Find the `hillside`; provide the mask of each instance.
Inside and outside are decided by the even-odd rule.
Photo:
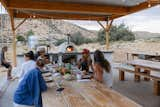
[[[147,39],[156,38],[160,38],[160,33],[152,33],[144,31],[138,31],[134,32],[136,40],[137,39]]]
[[[26,36],[26,35],[29,31],[33,31],[34,35],[38,36],[39,38],[39,39],[43,40],[50,39],[50,40],[59,39],[65,38],[67,33],[71,34],[71,36],[75,33],[80,32],[82,36],[84,36],[86,38],[95,38],[97,36],[97,32],[93,32],[81,27],[66,21],[61,20],[41,19],[36,19],[30,20],[32,19],[27,19],[27,21],[22,25],[18,28],[16,32],[18,36],[19,35]],[[3,39],[7,39],[5,38],[9,36],[12,37],[11,32],[7,32],[10,28],[10,21],[7,15],[2,15],[4,16],[1,16],[3,20],[3,23],[1,24],[3,28],[3,30],[5,30],[2,35],[3,35]],[[17,25],[23,20],[17,19],[16,18],[15,25]],[[1,41],[1,37],[0,39]]]

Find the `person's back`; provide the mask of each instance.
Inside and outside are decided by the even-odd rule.
[[[47,90],[47,87],[45,82],[41,74],[41,73],[40,69],[42,68],[42,65],[41,68],[39,67],[35,67],[37,68],[33,69],[27,73],[23,79],[19,84],[17,89],[16,90],[14,94],[14,99],[13,97],[14,102],[14,106],[17,107],[43,107],[41,93],[42,92]],[[38,61],[40,60],[38,60],[37,63],[39,63]],[[41,60],[40,64],[42,62]],[[44,64],[43,65],[44,67]]]
[[[26,74],[26,73],[35,68],[36,68],[36,64],[35,61],[31,60],[24,62],[22,65],[19,78],[19,82],[23,79]]]
[[[105,58],[102,52],[98,50],[96,50],[94,54],[94,71],[95,79],[100,82],[104,83],[107,87],[112,87],[113,83],[112,76],[112,69],[110,64],[108,60],[106,59]]]
[[[112,73],[112,71],[108,72],[105,71],[105,69],[103,69],[103,82],[107,87],[111,88],[113,84]]]
[[[24,54],[24,59],[25,61],[22,65],[19,75],[19,82],[22,80],[27,72],[35,68],[36,68],[36,64],[34,60],[34,53],[32,51],[28,51],[30,52]]]

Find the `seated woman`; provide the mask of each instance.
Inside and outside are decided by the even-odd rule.
[[[36,63],[37,67],[28,72],[22,80],[18,86],[18,87],[15,92],[14,95],[14,107],[43,107],[41,93],[47,90],[47,87],[45,82],[41,74],[41,70],[44,66],[44,64],[43,60],[39,59]]]
[[[2,49],[0,57],[1,63],[1,65],[8,69],[7,74],[7,78],[8,80],[12,79],[11,73],[12,69],[12,68],[11,64],[7,61],[6,54],[8,50],[8,47],[6,46],[5,45]]]
[[[97,50],[96,50],[94,54],[94,67],[93,65],[94,71],[94,76],[96,80],[100,82],[106,84],[104,85],[108,85],[106,86],[110,88],[112,87],[112,81],[113,83],[112,79],[112,75],[111,66],[109,62],[108,62],[106,58],[105,60],[103,53],[101,51]]]
[[[23,79],[26,73],[35,68],[36,68],[36,64],[34,60],[34,53],[31,51],[30,51],[24,55],[25,62],[22,64],[21,71],[19,75],[19,82]]]
[[[90,53],[88,49],[83,49],[82,56],[83,57],[79,60],[78,64],[78,68],[83,71],[87,73],[88,71],[89,73],[89,70],[90,66],[93,71],[92,62],[92,61],[90,57]]]

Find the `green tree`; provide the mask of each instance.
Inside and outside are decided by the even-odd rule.
[[[57,47],[58,46],[64,42],[66,42],[66,40],[64,39],[60,39],[58,40],[54,43]]]
[[[28,37],[34,35],[34,33],[32,29],[28,31],[27,31],[26,35],[28,39]]]
[[[77,45],[81,45],[84,41],[85,40],[81,33],[79,32],[75,32],[77,33],[72,34],[71,41],[72,42],[76,44]]]
[[[16,36],[17,41],[25,42],[25,38],[23,36],[19,35]]]
[[[95,42],[95,39],[86,38],[83,36],[82,36],[81,32],[77,32],[73,34],[72,33],[70,40],[71,42],[77,45],[80,45],[86,43],[90,43]],[[57,46],[61,44],[63,44],[61,43],[68,41],[65,39],[60,39],[54,44]]]
[[[71,42],[72,42],[77,45],[80,45],[86,43],[91,43],[95,41],[96,40],[89,39],[91,38],[86,38],[83,36],[82,36],[81,32],[77,32],[73,34],[72,34],[71,38]]]
[[[110,37],[110,41],[114,42],[115,41],[121,41],[119,40],[127,41],[131,41],[135,40],[135,37],[133,32],[129,30],[129,28],[123,23],[117,26],[115,25],[112,26],[109,33]],[[97,41],[101,43],[102,44],[104,44],[106,39],[105,31],[104,30],[100,30],[98,33],[98,36]]]

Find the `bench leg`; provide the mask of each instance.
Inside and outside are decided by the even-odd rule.
[[[146,75],[150,75],[150,70],[144,70],[144,72]],[[150,81],[150,78],[148,78],[144,77],[144,81]]]
[[[154,80],[154,94],[158,96],[160,96],[160,81]]]
[[[135,74],[135,82],[140,82],[140,76]],[[140,72],[140,68],[135,67],[135,72]]]
[[[119,79],[120,81],[124,81],[125,79],[125,72],[121,70],[119,72]]]

